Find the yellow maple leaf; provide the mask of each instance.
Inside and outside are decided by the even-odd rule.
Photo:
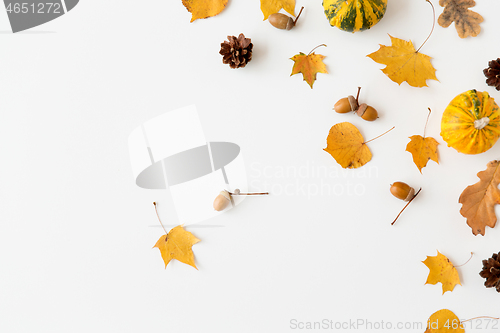
[[[427,260],[422,261],[430,270],[427,280],[425,284],[432,284],[434,285],[441,281],[442,287],[443,294],[447,291],[452,291],[457,284],[461,285],[459,276],[457,271],[455,267],[447,257],[437,251],[437,256],[427,256]]]
[[[405,81],[411,86],[416,87],[420,87],[427,86],[426,80],[430,79],[438,81],[435,75],[435,70],[430,61],[432,58],[426,55],[416,51],[411,41],[407,41],[393,37],[389,35],[391,39],[392,46],[380,45],[379,51],[366,55],[376,62],[387,65],[382,71],[393,81],[399,84]]]
[[[155,247],[159,248],[162,257],[165,263],[165,268],[171,260],[174,259],[189,265],[197,269],[194,260],[194,255],[192,251],[192,246],[200,241],[191,233],[187,231],[180,225],[170,230],[166,235],[161,236],[154,246]]]
[[[429,318],[427,324],[427,328],[425,333],[465,333],[463,325],[458,317],[451,311],[447,309],[442,309],[432,314]]]
[[[372,155],[365,143],[363,137],[357,128],[352,124],[348,122],[344,122],[335,125],[331,128],[327,140],[327,146],[324,150],[330,154],[343,168],[357,168],[362,166],[371,160]]]
[[[294,61],[294,65],[290,76],[300,73],[304,74],[303,75],[303,80],[307,82],[310,86],[312,90],[313,84],[315,82],[317,73],[328,73],[325,65],[322,60],[326,57],[325,56],[312,52],[307,55],[301,52],[299,54],[294,56],[290,59]]]
[[[264,15],[264,20],[268,19],[269,15],[279,12],[282,8],[293,16],[295,16],[294,12],[295,10],[295,0],[261,0],[261,10]]]
[[[226,6],[229,0],[182,0],[183,5],[187,8],[186,9],[192,14],[191,23],[197,19],[203,19],[214,16],[218,15]]]
[[[423,137],[419,135],[415,135],[408,137],[412,140],[406,145],[406,150],[412,154],[414,163],[422,174],[422,168],[426,166],[428,161],[432,160],[438,163],[438,158],[437,147],[439,144],[434,138],[430,137]]]

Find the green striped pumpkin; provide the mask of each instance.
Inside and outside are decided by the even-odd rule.
[[[500,111],[498,106],[487,92],[482,92],[472,89],[457,96],[452,100],[443,113],[441,124],[441,135],[448,145],[465,154],[478,154],[486,151],[493,146],[500,136]]]
[[[331,25],[337,27],[342,30],[350,32],[362,31],[370,28],[381,20],[386,11],[387,4],[387,0],[324,0],[323,3],[324,11]]]

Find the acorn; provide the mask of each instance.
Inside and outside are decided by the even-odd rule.
[[[231,195],[228,191],[224,190],[219,193],[219,194],[215,199],[213,203],[213,206],[216,211],[221,211],[225,209],[228,205],[231,200]]]
[[[351,111],[355,112],[359,116],[363,119],[369,121],[373,121],[378,118],[378,114],[377,110],[370,106],[365,103],[359,104],[358,100],[361,87],[358,87],[358,92],[356,98],[354,96],[350,95],[337,101],[334,106],[334,110],[338,113],[347,113]]]
[[[396,182],[391,185],[390,192],[397,198],[401,200],[408,201],[409,201],[413,198],[415,194],[415,190],[407,184],[403,182]]]
[[[356,111],[358,108],[358,103],[354,97],[355,96],[349,95],[348,97],[340,99],[334,106],[334,110],[338,113],[347,113],[352,111]]]
[[[356,112],[356,114],[365,120],[369,121],[373,121],[377,119],[378,117],[378,112],[372,106],[368,106],[366,103],[362,103]]]
[[[277,13],[271,14],[268,18],[269,22],[275,27],[279,29],[287,30],[291,30],[295,25],[304,7],[302,7],[298,15],[294,21],[293,18],[281,13]]]
[[[244,195],[248,196],[253,195],[266,195],[270,194],[268,192],[258,193],[241,193],[239,189],[234,189],[236,190],[232,193],[228,191],[224,190],[219,193],[219,194],[215,199],[213,203],[213,206],[216,211],[221,211],[225,209],[232,200],[232,196],[237,195]]]

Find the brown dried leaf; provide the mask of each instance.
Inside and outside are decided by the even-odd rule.
[[[495,226],[497,219],[494,208],[495,204],[500,204],[500,191],[498,188],[500,181],[500,161],[496,160],[487,163],[487,169],[476,174],[481,180],[477,183],[469,186],[462,192],[458,202],[463,204],[460,213],[467,218],[467,223],[472,229],[474,235],[480,234],[484,235],[486,225],[492,228]]]
[[[439,2],[440,6],[445,7],[442,14],[439,16],[438,21],[439,25],[445,28],[449,26],[454,21],[456,29],[460,38],[465,38],[469,36],[475,37],[480,33],[481,29],[479,25],[483,20],[481,15],[468,9],[470,7],[474,7],[476,3],[474,0],[440,0]]]

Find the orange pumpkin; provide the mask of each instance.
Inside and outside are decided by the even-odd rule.
[[[464,154],[478,154],[486,151],[493,146],[500,136],[500,114],[499,107],[487,92],[478,92],[474,88],[457,96],[452,100],[443,113],[441,124],[441,135],[449,146]]]

